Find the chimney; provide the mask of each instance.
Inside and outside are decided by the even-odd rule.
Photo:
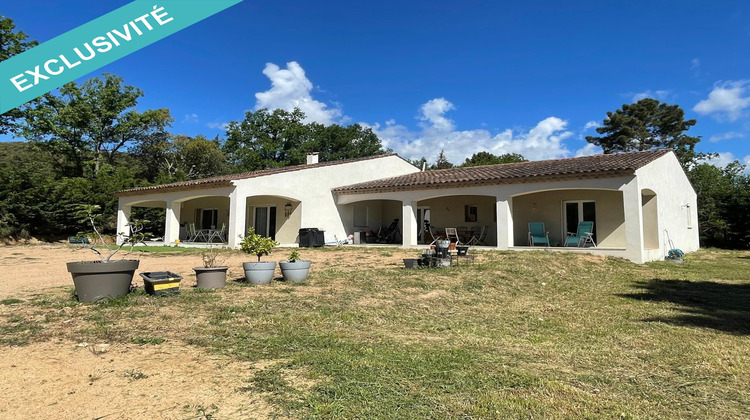
[[[317,164],[319,161],[319,152],[312,152],[307,154],[307,165]]]

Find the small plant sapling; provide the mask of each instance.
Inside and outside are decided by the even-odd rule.
[[[251,255],[256,255],[258,258],[258,262],[261,262],[261,257],[269,254],[271,250],[279,244],[279,243],[270,238],[261,236],[255,232],[254,228],[249,228],[246,236],[242,240],[240,244],[241,251]]]
[[[89,249],[98,255],[102,263],[111,262],[113,257],[125,247],[129,245],[129,250],[123,254],[121,259],[133,252],[134,247],[139,243],[143,244],[145,237],[143,231],[145,220],[131,220],[128,225],[131,234],[127,235],[123,232],[118,232],[117,236],[123,239],[119,245],[108,245],[105,240],[100,230],[97,226],[101,224],[102,218],[99,205],[81,204],[77,206],[76,215],[81,222],[89,222],[95,234],[95,239],[92,243],[83,245],[82,248]],[[108,251],[103,252],[96,248],[97,244]]]
[[[290,262],[295,262],[300,259],[300,257],[299,252],[295,249],[293,249],[290,253],[288,260]]]

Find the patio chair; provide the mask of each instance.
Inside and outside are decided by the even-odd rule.
[[[577,233],[567,232],[567,237],[565,241],[565,246],[584,247],[589,244],[593,245],[593,248],[597,246],[593,238],[593,231],[594,221],[582,221],[578,223]]]
[[[189,242],[194,242],[197,236],[197,232],[196,230],[195,223],[189,223],[187,227],[187,236],[186,241]]]
[[[437,230],[433,225],[429,225],[428,227],[427,225],[427,231],[432,239],[432,240],[429,244],[429,245],[433,245],[439,240],[442,238],[437,232]]]
[[[216,233],[216,235],[222,243],[226,243],[227,242],[226,238],[226,234],[227,228],[226,223],[222,223],[221,229]]]
[[[381,227],[376,240],[377,243],[385,243],[392,244],[401,242],[402,238],[400,233],[398,224],[400,219],[396,218],[391,224],[391,225],[387,227],[384,225]]]
[[[467,245],[487,245],[485,241],[487,234],[488,230],[486,225],[483,225],[480,232],[479,236],[473,235],[472,236],[467,243]]]
[[[460,242],[457,230],[457,228],[446,228],[445,231],[447,239],[451,241],[456,243],[457,246]]]
[[[531,246],[535,246],[538,244],[542,244],[548,247],[550,246],[549,237],[549,232],[545,231],[545,226],[543,222],[529,222],[528,245]]]

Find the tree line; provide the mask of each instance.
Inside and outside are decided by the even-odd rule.
[[[137,110],[138,99],[144,95],[140,89],[127,85],[118,75],[104,74],[79,84],[73,82],[0,116],[0,134],[10,133],[24,141],[0,143],[0,237],[16,237],[70,235],[86,229],[76,215],[76,205],[83,203],[99,205],[107,216],[105,228],[113,233],[117,203],[116,192],[124,189],[305,163],[307,152],[319,152],[321,162],[388,153],[372,129],[355,124],[347,126],[306,123],[303,111],[267,110],[247,111],[243,120],[229,123],[223,139],[170,133],[172,118],[168,109]],[[697,121],[685,119],[681,107],[646,98],[610,113],[597,130],[599,135],[585,138],[608,153],[665,148],[675,151],[697,193],[702,246],[750,248],[750,222],[745,215],[750,214],[750,179],[738,161],[722,169],[706,163],[712,154],[697,153],[694,146],[701,140],[686,133]],[[423,158],[411,162],[417,167],[429,170],[527,161],[522,155],[513,153],[497,155],[485,151],[474,154],[459,165],[452,164],[441,150],[434,164]],[[0,60],[7,59],[37,44],[17,29],[11,19],[0,16]],[[138,209],[138,216],[153,221],[145,227],[157,237],[163,233],[163,209]]]

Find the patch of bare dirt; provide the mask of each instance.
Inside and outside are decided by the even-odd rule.
[[[3,396],[0,406],[0,418],[44,418],[67,419],[97,418],[116,419],[256,418],[265,418],[272,415],[274,408],[250,393],[239,391],[253,375],[255,364],[238,362],[205,353],[193,347],[173,342],[165,342],[158,346],[148,345],[101,344],[56,341],[34,344],[24,347],[0,347],[0,369],[3,373],[0,390]]]
[[[274,360],[245,363],[206,353],[202,349],[169,339],[158,345],[91,343],[75,343],[67,332],[80,327],[82,312],[89,312],[90,306],[83,305],[58,309],[61,322],[46,325],[43,334],[26,347],[0,346],[0,369],[3,373],[0,383],[0,418],[111,419],[217,419],[278,418],[278,414],[261,393],[246,390],[255,374],[284,361]],[[64,288],[73,288],[72,279],[66,268],[66,262],[97,259],[91,252],[63,244],[34,244],[26,245],[0,246],[0,299],[16,298],[26,300],[37,294],[64,296]],[[373,268],[401,268],[403,258],[413,257],[415,250],[397,249],[342,248],[341,251],[328,249],[300,249],[303,258],[313,261],[311,274],[317,269],[332,268],[347,273]],[[181,289],[195,286],[193,267],[201,265],[201,257],[197,251],[188,253],[143,254],[136,257],[141,261],[134,279],[135,286],[144,285],[138,273],[168,270],[182,275]],[[346,274],[341,279],[293,289],[292,293],[325,297],[344,292],[347,286]],[[6,304],[0,307],[0,317],[5,320],[17,315],[29,322],[43,322],[34,306]],[[256,287],[241,293],[226,294],[221,297],[228,305],[283,292],[275,287]],[[284,379],[294,387],[304,392],[316,384],[304,370],[282,371]],[[156,315],[172,323],[185,325],[206,320],[181,313],[176,308],[162,307]],[[227,254],[224,263],[229,266],[228,280],[243,278],[242,264],[255,258],[239,253]],[[264,261],[285,260],[289,249],[275,249]],[[372,298],[363,305],[380,305],[393,303]],[[146,319],[125,320],[135,327],[152,320]],[[414,289],[414,295],[425,292],[420,289]],[[277,278],[282,277],[277,267]]]

